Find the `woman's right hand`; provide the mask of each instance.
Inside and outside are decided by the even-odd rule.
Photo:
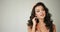
[[[37,18],[35,16],[32,20],[33,24],[34,27],[36,24],[37,24],[35,19]]]

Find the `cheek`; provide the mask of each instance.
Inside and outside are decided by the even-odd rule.
[[[41,17],[40,16],[40,13],[36,13],[37,18]]]
[[[37,13],[36,11],[36,16],[39,16],[40,13]]]
[[[46,15],[45,11],[42,12],[43,17],[47,16]]]
[[[44,11],[44,16],[45,18],[46,14]]]

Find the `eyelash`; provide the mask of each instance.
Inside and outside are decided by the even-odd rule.
[[[36,11],[39,12],[41,11]]]

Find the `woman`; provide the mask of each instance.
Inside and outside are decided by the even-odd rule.
[[[41,2],[39,2],[33,7],[32,12],[30,18],[30,20],[28,20],[28,32],[56,32],[56,28],[51,19],[51,13],[50,15],[48,8]]]

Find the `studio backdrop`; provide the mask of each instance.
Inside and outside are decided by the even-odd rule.
[[[27,22],[31,14],[32,8],[37,2],[43,2],[46,6],[47,8],[48,6],[49,11],[52,15],[51,19],[52,18],[53,19],[53,23],[57,26],[56,27],[57,32],[60,32],[60,0],[0,0],[0,32],[27,32]]]

